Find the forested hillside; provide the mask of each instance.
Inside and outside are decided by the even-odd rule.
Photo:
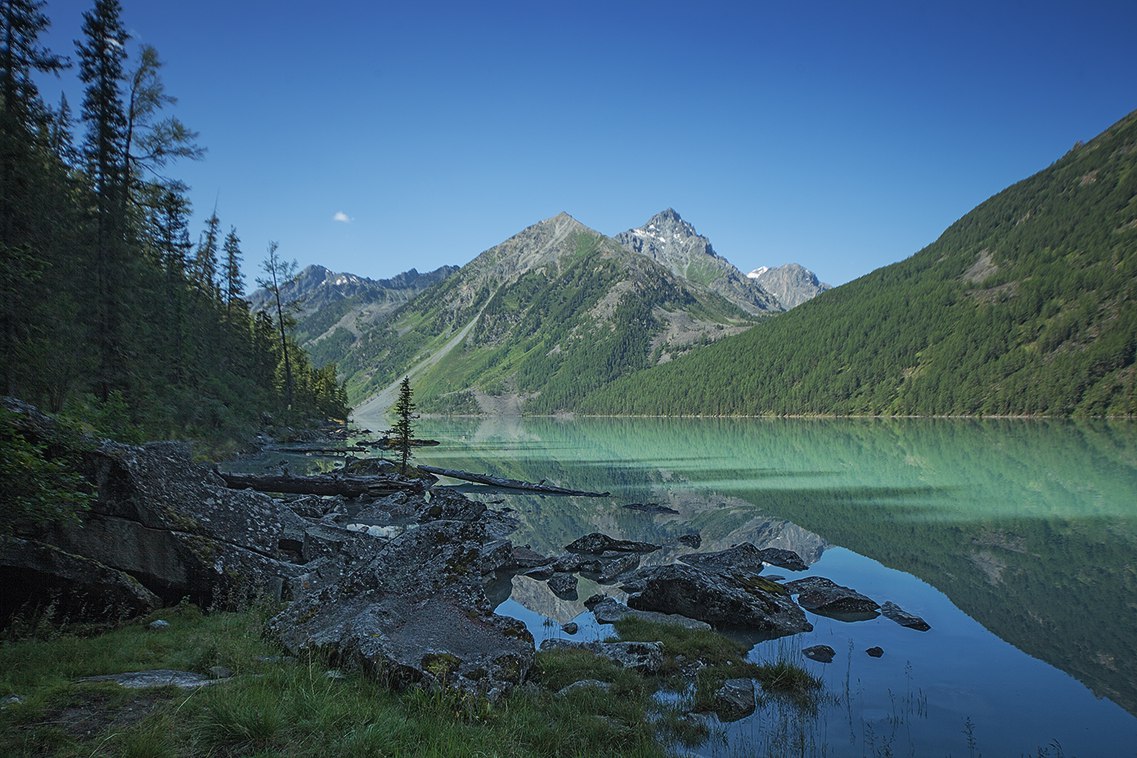
[[[1077,146],[1050,167],[996,195],[951,226],[937,241],[908,259],[826,293],[739,336],[702,349],[676,361],[622,379],[588,397],[577,408],[586,412],[624,414],[862,414],[1137,415],[1137,114],[1131,114],[1088,144]]]
[[[0,50],[0,393],[17,395],[54,411],[64,411],[103,432],[126,438],[192,435],[216,439],[239,433],[266,411],[288,422],[346,413],[345,396],[332,367],[314,370],[273,315],[251,312],[245,297],[242,244],[234,226],[225,231],[215,210],[195,244],[190,241],[188,188],[169,175],[176,161],[202,157],[195,133],[168,112],[176,100],[164,91],[159,54],[150,46],[131,42],[118,0],[97,0],[83,16],[82,36],[74,51],[49,51],[38,42],[50,23],[39,0],[11,0],[0,5],[4,33]],[[35,82],[52,73],[79,76],[85,90],[77,115],[65,99],[54,106],[45,105]]]

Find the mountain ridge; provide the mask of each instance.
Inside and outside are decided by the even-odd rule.
[[[585,399],[577,410],[591,413],[753,415],[779,414],[882,415],[1137,415],[1137,115],[1134,111],[1087,144],[1076,147],[1049,167],[1001,191],[950,226],[937,240],[904,261],[879,269],[738,336],[701,349],[699,354],[623,378]]]

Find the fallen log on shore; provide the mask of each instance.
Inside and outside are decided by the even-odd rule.
[[[482,474],[474,473],[419,464],[417,468],[428,473],[497,487],[555,495],[559,495],[583,497],[608,497],[610,492],[595,492],[569,489],[545,484],[544,482],[534,483]]]
[[[399,491],[423,492],[424,482],[380,476],[358,476],[324,475],[306,476],[233,474],[215,470],[229,489],[253,489],[257,491],[292,494],[337,495],[356,497],[361,495],[380,496],[392,494]]]
[[[395,438],[387,437],[375,440],[362,440],[357,443],[361,448],[375,448],[389,450],[397,449],[399,446],[399,440]],[[441,445],[440,441],[431,439],[411,439],[409,442],[410,447],[431,447]]]

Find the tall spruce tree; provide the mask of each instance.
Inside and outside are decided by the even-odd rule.
[[[240,266],[242,254],[240,247],[240,241],[235,227],[231,227],[224,241],[223,250],[225,254],[224,273],[224,297],[227,316],[232,319],[236,311],[241,310],[244,303],[244,279]]]
[[[412,398],[412,390],[409,380],[409,376],[405,376],[400,385],[399,396],[393,409],[396,419],[390,432],[395,438],[396,449],[399,451],[401,472],[406,475],[412,455],[411,451],[414,434],[412,421],[414,417],[413,412],[415,407]]]
[[[98,363],[95,380],[96,394],[105,402],[113,390],[125,384],[123,305],[130,290],[125,250],[123,204],[127,119],[121,92],[128,35],[121,21],[121,4],[116,0],[96,0],[93,9],[83,14],[83,39],[76,42],[80,80],[86,85],[80,116],[88,128],[81,153],[95,198],[94,219],[95,232],[91,251],[93,338],[98,347]]]

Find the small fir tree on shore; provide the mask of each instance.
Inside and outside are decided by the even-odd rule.
[[[414,404],[412,400],[412,389],[408,377],[404,377],[400,386],[399,396],[394,407],[396,418],[395,424],[389,433],[395,437],[397,450],[399,451],[401,471],[404,475],[407,473],[408,465],[412,456],[411,449],[414,432],[412,422],[413,418]]]

